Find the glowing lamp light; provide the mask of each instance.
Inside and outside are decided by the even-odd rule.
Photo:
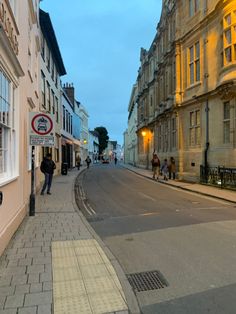
[[[87,140],[85,138],[83,141],[84,144],[87,144]]]
[[[146,135],[146,131],[142,131],[141,133],[144,138]]]

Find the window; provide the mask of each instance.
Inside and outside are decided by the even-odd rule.
[[[58,99],[59,98],[55,97],[55,108],[56,122],[59,122],[59,112]]]
[[[235,11],[231,13],[230,13],[225,16],[224,15],[223,24],[223,65],[227,65],[228,64],[236,61],[236,15]]]
[[[4,73],[0,69],[0,182],[3,182],[11,177],[16,174],[17,156],[16,157],[17,152],[15,123],[15,117],[14,90],[13,85]]]
[[[9,2],[11,6],[12,11],[15,16],[16,12],[16,0],[9,0]]]
[[[53,81],[54,81],[55,73],[54,68],[55,70],[55,66],[53,61],[50,63],[52,63],[51,70],[51,76]]]
[[[199,1],[201,0],[189,0],[189,16],[191,17],[196,14],[196,13],[199,9]]]
[[[51,68],[50,70],[50,50],[48,46],[46,45],[45,44],[46,48],[46,65],[49,72],[50,72]]]
[[[190,146],[193,146],[200,145],[201,141],[201,137],[200,120],[200,110],[196,110],[191,112],[190,113]]]
[[[46,102],[45,87],[45,76],[43,72],[41,72],[41,100],[42,106],[45,110],[46,108]]]
[[[230,102],[225,102],[224,104],[223,111],[224,109],[223,118],[223,143],[230,143]]]
[[[42,33],[41,34],[41,54],[44,61],[45,59],[45,40]]]
[[[50,86],[48,82],[47,83],[47,87],[46,102],[46,107],[48,112],[50,113],[51,111],[51,103],[50,94],[51,96],[50,90]]]
[[[200,81],[200,46],[199,42],[196,42],[194,45],[189,48],[189,81],[190,85],[191,85],[199,81]]]
[[[51,94],[52,106],[52,113],[54,116],[55,112],[55,95],[53,91],[54,90],[51,90]]]
[[[63,130],[65,130],[66,124],[66,115],[65,106],[63,106]]]

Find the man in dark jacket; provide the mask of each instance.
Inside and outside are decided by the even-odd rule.
[[[41,195],[44,195],[44,191],[46,190],[47,187],[47,194],[51,195],[50,189],[51,187],[54,170],[57,167],[52,159],[52,155],[49,153],[48,153],[41,163],[40,170],[44,173],[45,177],[45,181],[43,187],[41,191]]]

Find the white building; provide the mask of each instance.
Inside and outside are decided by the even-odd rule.
[[[87,111],[85,107],[81,104],[80,103],[79,110],[79,116],[81,119],[82,124],[81,127],[81,134],[80,138],[81,142],[81,163],[83,163],[88,155],[88,145],[89,137],[88,120],[89,116]]]
[[[60,174],[61,156],[61,93],[60,76],[66,75],[66,72],[60,52],[54,30],[51,21],[49,14],[40,9],[39,15],[40,19],[41,37],[41,55],[40,60],[41,80],[40,111],[48,113],[54,116],[55,134],[55,148],[43,147],[42,152],[42,157],[50,152],[52,155],[52,157],[56,164],[56,172]]]
[[[128,127],[125,133],[124,142],[124,154],[125,163],[129,164],[136,165],[138,160],[138,140],[136,130],[137,132],[137,115],[138,115],[136,99],[137,99],[137,92],[138,94],[137,84],[135,84],[132,89],[131,95],[128,108],[129,115],[128,116]]]
[[[88,152],[91,159],[95,164],[98,160],[99,152],[99,142],[98,133],[95,131],[93,131],[89,130],[89,135],[88,148]]]

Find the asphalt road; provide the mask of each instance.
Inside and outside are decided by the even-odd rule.
[[[94,229],[116,257],[126,274],[131,274],[155,270],[159,270],[169,285],[161,289],[136,292],[137,298],[143,313],[148,314],[167,313],[196,314],[203,313],[232,314],[236,312],[236,207],[228,203],[170,187],[137,175],[122,167],[110,165],[96,165],[82,173],[79,179],[82,193],[86,206],[82,211]]]

